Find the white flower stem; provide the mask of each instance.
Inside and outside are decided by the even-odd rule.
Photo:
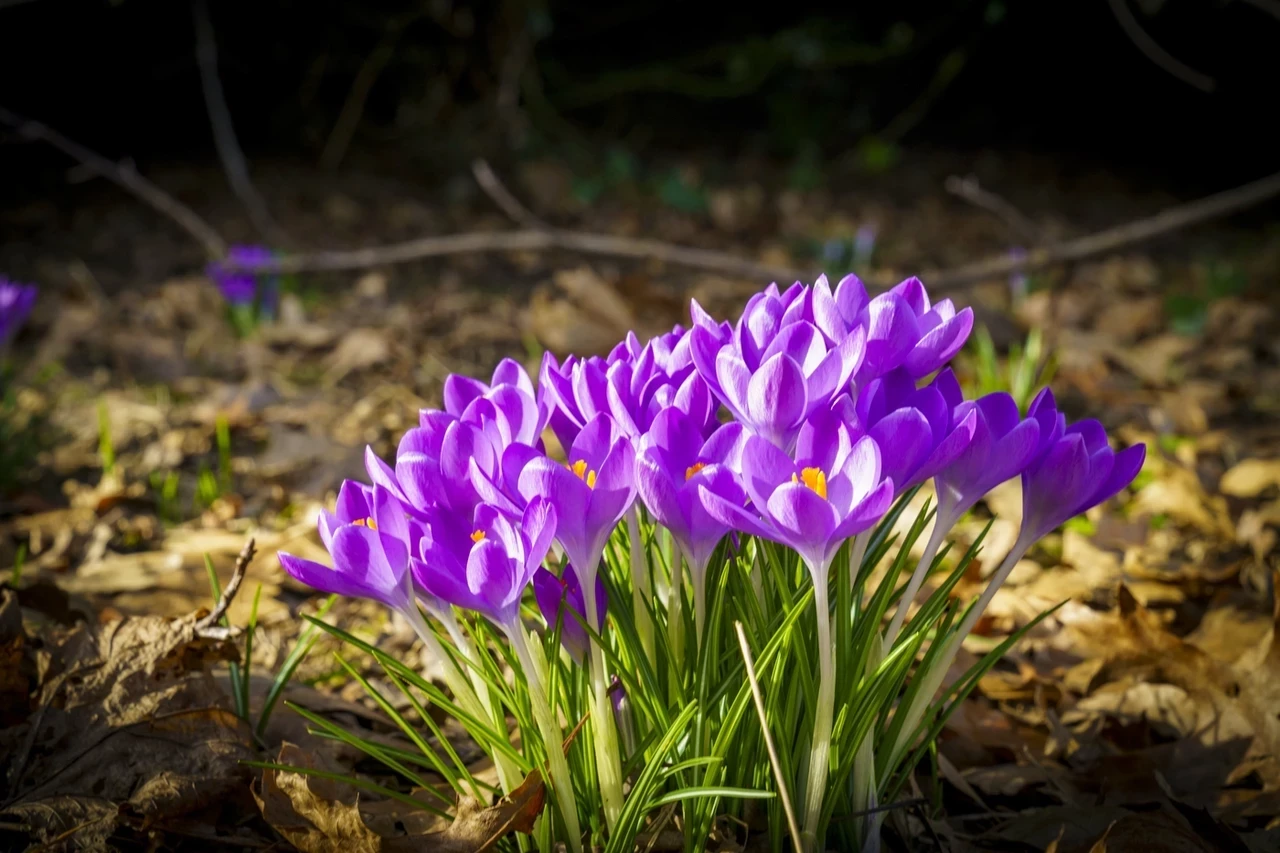
[[[594,640],[589,647],[592,704],[590,727],[594,745],[598,780],[607,829],[612,830],[620,815],[623,804],[620,755],[605,671],[604,651]],[[600,627],[595,600],[595,574],[582,579],[582,589],[588,622],[598,634]]]
[[[668,644],[674,664],[668,671],[672,694],[678,693],[679,684],[683,677],[685,642],[683,614],[683,567],[682,558],[677,550],[672,562],[670,584],[667,590],[667,616]]]
[[[853,811],[871,810],[877,807],[878,799],[875,772],[874,737],[874,725],[864,737],[855,754],[853,774]],[[861,832],[864,853],[872,853],[879,850],[878,825],[869,817],[863,822]],[[865,669],[868,674],[874,671],[883,659],[884,647],[873,634]]]
[[[885,649],[891,649],[903,626],[909,608],[918,593],[932,565],[935,556],[951,527],[950,521],[939,514],[935,516],[934,526],[923,553],[907,585],[885,635],[884,644]]]
[[[448,607],[441,608],[427,607],[428,612],[444,625],[457,651],[471,666],[467,667],[470,681],[475,691],[479,705],[483,712],[483,719],[493,724],[497,733],[503,736],[508,734],[504,715],[495,711],[492,697],[479,669],[479,660],[467,636],[462,630],[452,609]],[[522,782],[522,775],[513,760],[503,753],[495,753],[494,758],[500,786],[504,794],[509,794]]]
[[[707,605],[706,598],[706,567],[698,567],[690,563],[690,574],[693,587],[696,648],[701,652],[705,625]]]
[[[649,568],[646,554],[641,541],[641,531],[639,519],[639,505],[634,503],[626,515],[630,549],[633,610],[636,628],[643,650],[651,666],[656,665],[653,623],[647,605],[650,589]]]
[[[1033,542],[1024,542],[1021,537],[990,579],[982,595],[959,626],[952,631],[941,654],[932,661],[929,670],[921,676],[924,680],[921,688],[915,695],[910,706],[904,712],[904,723],[893,746],[887,767],[895,766],[913,740],[915,731],[961,648],[964,640],[977,622],[995,594]]]
[[[817,651],[819,666],[819,688],[815,710],[805,803],[805,816],[802,834],[806,853],[822,850],[823,839],[818,838],[819,827],[828,772],[834,709],[835,675],[834,649],[832,644],[828,588],[828,566],[812,567],[817,623]]]
[[[856,589],[857,579],[864,559],[871,534],[869,530],[855,536],[851,539],[849,562],[849,587],[851,591]]]
[[[580,827],[571,776],[562,747],[562,731],[543,685],[544,663],[541,667],[534,660],[524,628],[518,616],[504,627],[524,671],[531,707],[548,760],[552,792],[556,799],[563,822],[569,848],[572,853],[580,853],[582,848]],[[540,648],[538,662],[542,662]]]

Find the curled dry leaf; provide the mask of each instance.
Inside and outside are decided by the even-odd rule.
[[[1280,459],[1260,459],[1253,458],[1243,460],[1225,472],[1220,481],[1219,488],[1223,493],[1234,497],[1249,498],[1256,497],[1269,487],[1280,486]]]
[[[233,644],[200,637],[194,615],[173,620],[157,617],[129,618],[98,626],[84,624],[43,643],[51,657],[41,667],[44,678],[29,715],[0,731],[0,754],[9,756],[7,779],[9,802],[3,822],[25,825],[32,839],[44,842],[65,835],[64,843],[71,849],[104,849],[105,839],[122,832],[163,831],[165,820],[243,796],[247,775],[239,762],[254,755],[249,728],[227,708],[230,701],[206,671],[214,663],[237,658]]]
[[[442,830],[429,813],[398,801],[363,802],[357,790],[349,785],[300,772],[266,769],[252,793],[266,821],[303,853],[396,853],[425,850],[437,853],[486,853],[511,832],[531,833],[545,803],[545,786],[537,769],[508,797],[490,807],[470,797],[459,800],[453,820]],[[325,760],[288,742],[282,746],[277,763],[302,769],[342,772]],[[409,834],[390,834],[396,826],[409,830]]]

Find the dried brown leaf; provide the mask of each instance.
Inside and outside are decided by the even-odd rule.
[[[1247,498],[1256,497],[1268,488],[1280,485],[1280,459],[1265,459],[1252,458],[1243,460],[1225,472],[1220,480],[1219,488],[1222,493],[1236,497]]]

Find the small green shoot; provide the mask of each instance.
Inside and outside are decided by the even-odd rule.
[[[28,550],[28,546],[26,542],[18,544],[15,554],[10,582],[10,586],[14,589],[20,588],[22,582],[23,570]]]
[[[97,409],[99,440],[99,455],[104,477],[112,477],[115,473],[116,455],[112,437],[108,410],[105,399],[100,399]]]
[[[232,488],[232,464],[230,435],[228,422],[224,414],[219,413],[215,421],[215,435],[218,454],[218,484],[222,493],[229,493]]]

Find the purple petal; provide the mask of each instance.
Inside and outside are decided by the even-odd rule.
[[[460,415],[472,401],[484,395],[490,388],[486,385],[473,378],[456,374],[451,374],[446,377],[443,388],[443,398],[446,412],[453,415]]]
[[[971,308],[966,308],[955,316],[923,335],[907,357],[904,366],[913,376],[922,377],[936,370],[950,360],[963,347],[972,329],[973,317]]]
[[[797,363],[785,354],[777,354],[768,359],[751,378],[747,390],[747,411],[750,423],[756,425],[760,432],[781,445],[785,443],[789,432],[806,413],[807,402],[805,377]]]

